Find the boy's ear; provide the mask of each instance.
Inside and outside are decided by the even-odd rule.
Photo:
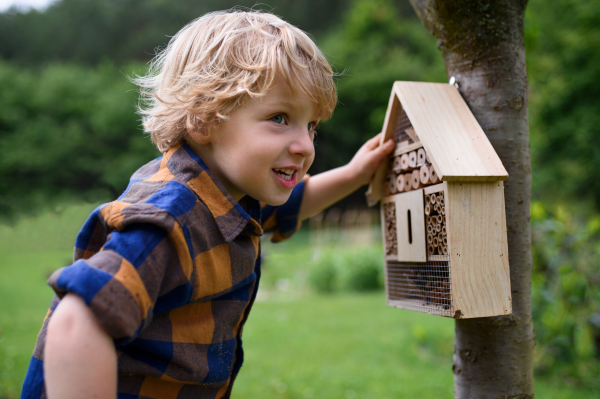
[[[190,137],[191,137],[193,141],[200,145],[205,145],[210,143],[211,139],[208,127],[202,124],[194,114],[188,114],[186,121],[186,128]]]

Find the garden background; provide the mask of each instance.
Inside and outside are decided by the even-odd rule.
[[[17,398],[34,343],[53,292],[44,283],[50,272],[69,263],[74,236],[92,208],[119,195],[134,169],[159,155],[141,131],[135,109],[137,93],[127,77],[145,72],[147,60],[185,24],[205,12],[255,4],[249,1],[101,0],[59,0],[43,11],[10,9],[0,15],[0,398]],[[356,208],[364,207],[364,188],[325,214],[323,223],[307,223],[296,237],[280,245],[265,244],[265,268],[259,299],[244,331],[247,359],[234,389],[234,397],[293,398],[384,398],[389,397],[452,398],[453,320],[385,307],[381,284],[382,252],[376,218],[357,218]],[[530,88],[529,108],[533,178],[532,218],[534,251],[533,310],[537,342],[535,352],[536,396],[543,398],[600,397],[600,180],[594,176],[600,165],[600,2],[581,0],[530,0],[524,21]],[[434,40],[419,21],[407,0],[314,0],[296,1],[274,0],[254,8],[270,10],[310,33],[338,72],[339,105],[332,119],[320,127],[316,161],[310,172],[314,174],[347,163],[361,143],[380,131],[393,80],[448,81]]]

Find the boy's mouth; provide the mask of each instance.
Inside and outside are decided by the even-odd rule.
[[[275,173],[283,179],[287,181],[293,180],[292,179],[296,171],[291,169],[273,169]]]

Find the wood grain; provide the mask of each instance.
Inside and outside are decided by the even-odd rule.
[[[502,181],[507,179],[508,175],[501,161],[478,123],[459,93],[452,85],[440,83],[408,82],[395,82],[393,91],[397,96],[430,158],[441,181]],[[398,112],[396,107],[388,107],[388,111],[392,111],[392,115]],[[386,123],[383,127],[389,126],[386,114]]]
[[[423,195],[423,189],[419,189],[403,194],[395,196],[396,208],[396,218],[398,253],[398,261],[415,262],[426,262],[427,255]],[[412,243],[409,241],[408,214],[409,209],[411,216]]]
[[[450,256],[452,286],[453,308],[460,311],[461,318],[483,317],[510,314],[512,310],[504,200],[503,182],[448,182],[446,188],[447,227],[448,249]]]

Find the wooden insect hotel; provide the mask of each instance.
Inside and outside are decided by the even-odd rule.
[[[380,201],[383,235],[387,302],[389,306],[456,318],[468,318],[504,315],[512,313],[503,182],[509,177],[494,149],[456,88],[449,84],[410,82],[394,82],[383,128],[382,143],[390,138],[395,139],[396,147],[388,162],[382,163],[367,193],[368,202],[372,205]]]

